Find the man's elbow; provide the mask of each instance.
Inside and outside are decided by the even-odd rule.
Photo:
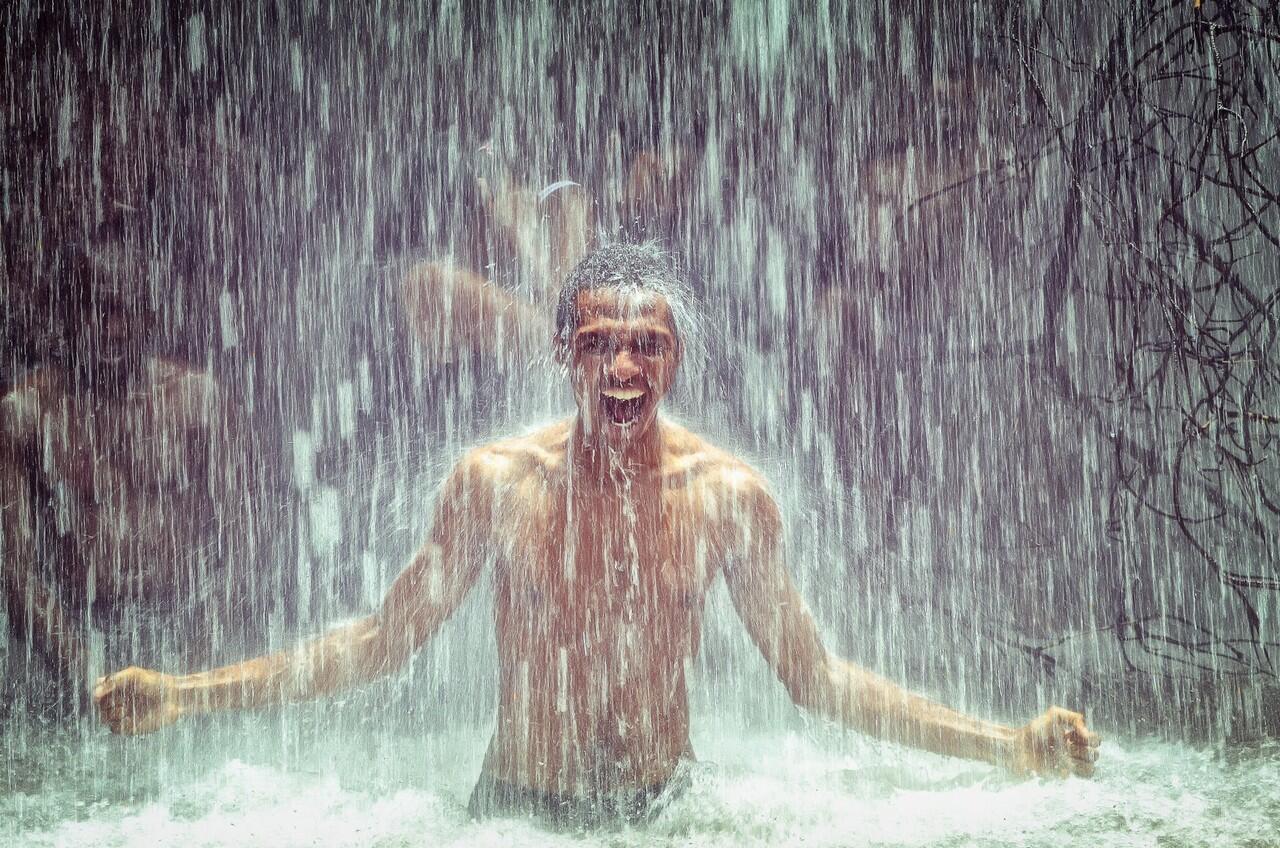
[[[357,675],[367,680],[376,679],[396,672],[406,664],[414,652],[414,641],[410,635],[389,627],[380,615],[374,615],[360,621],[356,626],[357,632],[354,656]]]
[[[401,291],[406,315],[413,330],[422,342],[433,344],[439,343],[439,328],[448,316],[449,302],[447,295],[447,282],[450,278],[448,266],[432,262],[426,262],[414,266],[401,282]]]
[[[803,667],[786,667],[779,670],[779,677],[794,704],[803,709],[837,719],[843,714],[843,696],[838,667],[825,659]]]

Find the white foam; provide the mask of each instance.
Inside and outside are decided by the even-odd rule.
[[[1093,780],[1014,780],[992,768],[878,745],[832,733],[815,736],[729,732],[724,728],[694,741],[701,758],[689,791],[648,827],[586,833],[557,833],[525,820],[470,821],[464,805],[483,742],[471,730],[428,740],[387,740],[370,749],[357,739],[318,741],[312,757],[331,766],[311,773],[292,772],[270,761],[218,760],[200,776],[163,782],[157,798],[139,803],[99,801],[55,813],[67,798],[6,798],[0,805],[0,818],[17,815],[17,829],[0,828],[0,845],[68,848],[149,845],[197,848],[240,845],[318,848],[368,846],[515,846],[768,845],[847,846],[1020,845],[1089,846],[1166,844],[1239,845],[1280,843],[1280,745],[1230,757],[1170,743],[1103,744],[1099,775]],[[423,761],[426,775],[391,777],[368,761],[360,768],[361,750]],[[39,827],[34,810],[42,808],[56,820]]]

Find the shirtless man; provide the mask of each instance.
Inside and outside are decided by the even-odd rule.
[[[199,615],[240,590],[232,581],[223,581],[212,594],[208,576],[215,563],[209,548],[243,538],[243,529],[230,534],[222,524],[246,501],[243,491],[232,491],[238,471],[221,445],[228,423],[228,408],[209,374],[146,353],[154,317],[147,305],[146,279],[139,279],[148,262],[119,243],[59,250],[47,272],[54,280],[69,343],[64,363],[41,367],[26,376],[0,402],[0,503],[3,507],[0,544],[0,586],[12,628],[50,667],[65,693],[88,697],[89,632],[95,624],[108,631],[126,614],[168,622],[169,635],[193,661],[210,655],[204,648],[228,621],[192,621],[202,632],[177,627],[177,609]],[[121,649],[107,633],[106,652]]]
[[[927,750],[1000,764],[1016,772],[1091,775],[1098,741],[1079,714],[1055,707],[1020,729],[974,719],[913,694],[828,652],[782,561],[782,516],[762,477],[745,463],[657,414],[676,373],[689,317],[682,286],[660,253],[644,246],[614,245],[590,254],[567,279],[557,310],[557,349],[571,376],[578,415],[537,432],[474,449],[445,481],[428,538],[373,615],[286,652],[187,677],[132,667],[101,680],[94,693],[102,718],[115,733],[148,733],[187,715],[314,698],[391,673],[437,632],[487,566],[492,569],[500,676],[497,725],[471,804],[472,813],[535,813],[556,821],[640,820],[691,752],[685,668],[698,649],[703,602],[714,579],[723,574],[743,624],[796,703],[859,731]]]

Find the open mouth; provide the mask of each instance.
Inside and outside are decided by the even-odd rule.
[[[643,409],[648,394],[644,391],[636,388],[607,388],[602,391],[601,404],[606,420],[616,425],[623,426],[634,423],[639,417]]]

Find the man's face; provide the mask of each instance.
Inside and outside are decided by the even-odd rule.
[[[619,448],[646,432],[655,422],[659,403],[672,383],[681,355],[669,304],[662,296],[647,292],[610,289],[591,289],[578,294],[579,324],[564,352],[571,367],[571,378],[584,429],[590,438]]]
[[[916,106],[917,119],[895,127],[897,143],[889,143],[860,162],[859,199],[866,223],[862,260],[864,271],[878,279],[891,299],[925,313],[942,310],[973,275],[974,263],[986,257],[973,251],[989,248],[986,229],[991,215],[991,180],[998,157],[994,141],[982,137],[978,104],[992,85],[991,81],[959,72],[935,79]]]
[[[150,334],[152,317],[147,309],[138,305],[121,287],[112,284],[95,283],[80,332],[80,343],[76,354],[80,365],[93,371],[118,372],[129,370],[139,358]]]

